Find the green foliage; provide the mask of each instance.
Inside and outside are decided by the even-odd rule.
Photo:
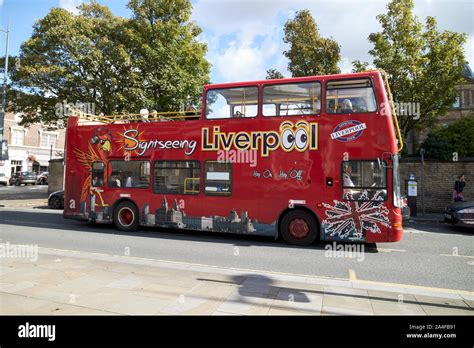
[[[267,73],[266,78],[267,79],[280,79],[284,78],[284,76],[281,72],[276,69],[272,68],[273,69],[269,69],[265,72]]]
[[[316,23],[309,10],[302,10],[297,12],[295,18],[287,21],[284,27],[285,36],[283,41],[290,46],[289,50],[283,53],[290,61],[288,67],[293,77],[332,74],[338,74],[340,70],[337,65],[340,59],[340,47],[338,43],[331,39],[321,37]]]
[[[79,16],[56,7],[35,24],[31,38],[23,43],[20,50],[20,65],[12,70],[12,86],[17,92],[11,100],[13,110],[24,113],[23,124],[42,122],[51,125],[68,115],[59,114],[56,105],[65,102],[95,103],[95,113],[113,114],[136,113],[143,107],[164,111],[175,110],[189,104],[197,104],[201,94],[202,85],[208,82],[210,66],[204,57],[207,49],[206,45],[198,42],[199,28],[189,21],[192,8],[190,0],[130,0],[128,6],[132,12],[131,20],[114,16],[109,9],[93,0],[90,4],[81,4]]]
[[[369,63],[367,62],[361,62],[360,60],[356,60],[352,62],[353,67],[352,70],[353,73],[362,72],[367,71]]]
[[[431,158],[443,160],[448,160],[452,159],[455,148],[448,140],[435,133],[430,133],[424,142],[422,147],[425,151],[424,157]],[[420,153],[420,149],[418,149],[418,154]]]
[[[421,147],[425,149],[426,157],[435,158],[445,160],[452,160],[453,154],[455,151],[459,157],[469,157],[474,156],[474,114],[469,115],[471,116],[464,117],[448,126],[445,128],[438,129],[430,133]]]
[[[446,114],[455,100],[455,86],[462,82],[462,72],[465,61],[463,47],[466,40],[466,34],[449,31],[438,31],[436,27],[436,20],[432,17],[427,17],[423,26],[413,12],[413,0],[392,0],[387,6],[387,13],[376,16],[382,27],[382,32],[369,34],[369,41],[375,46],[369,52],[374,58],[373,62],[376,67],[385,70],[389,76],[389,82],[396,102],[415,102],[420,103],[420,118],[416,119],[412,117],[400,117],[399,121],[403,134],[413,129],[420,129],[433,126],[437,121],[438,117]]]

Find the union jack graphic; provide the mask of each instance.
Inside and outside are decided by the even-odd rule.
[[[326,217],[322,223],[324,229],[325,237],[331,240],[366,240],[366,232],[375,233],[381,233],[380,226],[389,227],[388,210],[383,204],[383,191],[377,191],[373,196],[369,195],[368,191],[364,191],[358,199],[358,201],[345,201],[333,200],[334,206],[323,202],[323,206],[328,209],[325,211]],[[352,199],[352,194],[348,193],[348,199]]]

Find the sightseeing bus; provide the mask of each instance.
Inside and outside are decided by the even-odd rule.
[[[276,237],[295,245],[309,245],[316,240],[362,242],[371,243],[400,241],[402,234],[402,224],[398,152],[402,144],[389,87],[385,74],[379,70],[359,73],[205,85],[203,89],[201,110],[172,113],[147,112],[136,115],[99,116],[79,114],[67,118],[64,217],[88,221],[92,223],[112,223],[122,231],[135,231],[141,226],[154,226],[175,231],[179,229]]]

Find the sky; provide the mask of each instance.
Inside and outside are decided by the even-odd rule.
[[[288,19],[293,17],[298,10],[309,9],[316,21],[322,37],[333,37],[341,46],[341,60],[338,64],[343,72],[350,72],[354,60],[371,61],[372,57],[367,52],[373,47],[367,39],[369,33],[381,31],[376,15],[384,13],[388,0],[334,0],[330,1],[310,0],[192,0],[193,6],[192,20],[204,30],[198,39],[208,44],[208,52],[206,58],[212,63],[211,82],[216,83],[255,80],[265,78],[267,68],[276,68],[286,76],[291,76],[287,69],[288,62],[282,53],[288,48],[283,42],[283,26]],[[14,55],[18,53],[22,42],[31,36],[34,23],[46,15],[52,7],[61,7],[74,13],[77,5],[88,0],[0,0],[0,26],[4,31],[10,22],[10,54]],[[465,47],[466,59],[474,69],[474,0],[415,0],[414,13],[423,21],[428,16],[434,16],[437,20],[439,29],[466,33],[469,37]],[[116,16],[129,17],[131,13],[126,7],[127,0],[97,0],[100,4],[108,6]],[[0,56],[4,55],[4,35],[0,35]]]

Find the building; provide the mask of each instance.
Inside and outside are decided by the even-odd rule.
[[[4,122],[4,138],[7,140],[9,149],[9,160],[4,161],[0,161],[0,173],[4,173],[7,176],[11,176],[11,174],[19,171],[31,171],[39,173],[48,170],[49,160],[63,157],[65,142],[65,129],[51,131],[39,124],[35,124],[28,127],[24,127],[20,125],[21,117],[20,113],[15,114],[6,112]]]
[[[463,117],[470,116],[474,113],[474,75],[471,69],[468,64],[465,64],[463,74],[465,79],[464,83],[457,87],[457,97],[452,109],[448,113],[446,117],[440,120],[443,125],[447,125]]]

